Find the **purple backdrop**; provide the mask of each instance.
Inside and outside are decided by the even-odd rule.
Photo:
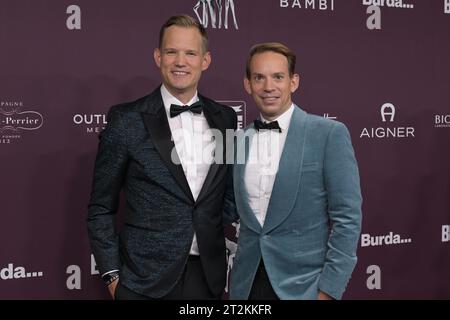
[[[238,108],[242,124],[252,121],[258,113],[242,85],[245,62],[250,46],[259,42],[282,41],[297,53],[297,71],[301,77],[300,89],[294,95],[294,101],[306,111],[343,121],[350,129],[360,169],[363,197],[363,228],[358,252],[359,260],[344,299],[450,298],[450,199],[449,168],[450,104],[450,0],[387,0],[383,6],[372,8],[370,0],[224,0],[220,28],[218,9],[214,8],[215,28],[210,10],[204,13],[203,0],[150,1],[26,0],[0,0],[0,196],[0,299],[89,299],[109,298],[92,261],[85,225],[98,132],[105,126],[104,116],[111,105],[135,99],[148,93],[159,84],[159,74],[152,57],[160,26],[170,15],[181,13],[195,14],[193,7],[199,2],[198,17],[205,25],[207,16],[213,63],[203,76],[200,89],[203,94]],[[228,21],[225,25],[225,9],[228,1]]]

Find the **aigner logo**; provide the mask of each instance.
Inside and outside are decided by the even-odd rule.
[[[233,22],[234,27],[237,31],[238,27],[236,16],[234,0],[198,0],[193,9],[200,23],[207,29],[210,19],[212,28],[222,28],[222,20],[223,22],[223,27],[228,30],[228,25],[229,13]],[[202,13],[201,16],[198,12],[201,5],[202,9]]]
[[[368,128],[363,128],[359,138],[404,138],[415,137],[414,133],[415,131],[414,127],[409,126],[407,127],[398,127],[384,126],[386,127]],[[396,110],[395,106],[391,103],[386,103],[382,105],[380,110],[381,118],[383,123],[393,123],[396,114]]]

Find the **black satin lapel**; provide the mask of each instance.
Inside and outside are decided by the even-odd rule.
[[[171,133],[165,110],[162,106],[157,113],[145,113],[143,114],[145,125],[151,136],[153,142],[162,159],[177,182],[188,197],[193,203],[194,201],[190,188],[187,181],[181,164],[175,164],[171,158],[172,149],[177,160],[177,163],[180,163],[178,155],[176,151],[174,143],[171,138]]]

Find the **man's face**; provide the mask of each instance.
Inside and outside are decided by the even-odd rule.
[[[291,95],[298,88],[299,82],[299,77],[297,73],[290,77],[288,67],[288,63],[287,59],[284,55],[270,51],[258,53],[253,56],[250,63],[250,79],[244,78],[244,86],[246,90],[252,97],[262,115],[268,120],[273,120],[285,112],[292,105]]]
[[[211,61],[209,52],[203,52],[202,41],[202,37],[199,31],[195,28],[188,28],[175,26],[171,26],[165,30],[161,48],[155,49],[154,54],[155,61],[161,72],[163,83],[170,93],[185,103],[194,95],[202,72],[207,69]]]

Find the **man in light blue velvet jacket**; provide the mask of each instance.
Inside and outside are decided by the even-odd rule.
[[[230,299],[341,299],[357,261],[356,253],[361,225],[361,195],[358,169],[348,129],[342,123],[306,113],[292,102],[291,95],[299,87],[299,76],[295,72],[295,54],[281,43],[265,43],[253,47],[250,52],[244,83],[246,91],[252,96],[260,113],[261,120],[257,120],[246,129],[244,139],[237,139],[237,163],[234,168],[233,180],[236,209],[240,219],[240,231],[238,246],[231,273]]]

